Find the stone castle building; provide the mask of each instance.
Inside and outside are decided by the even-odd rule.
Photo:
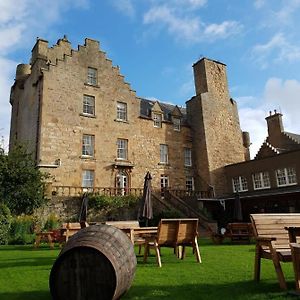
[[[99,42],[87,38],[84,45],[80,45],[77,50],[72,49],[69,41],[65,37],[58,40],[57,44],[49,48],[47,40],[38,39],[32,50],[30,64],[17,65],[16,78],[11,90],[10,102],[12,106],[10,141],[10,148],[19,143],[25,143],[34,156],[37,166],[51,174],[53,186],[75,187],[116,188],[125,192],[129,189],[143,187],[144,177],[147,171],[151,171],[153,188],[167,187],[177,190],[213,190],[216,196],[228,193],[228,184],[224,166],[249,160],[249,136],[241,131],[239,121],[236,102],[230,98],[226,74],[226,65],[203,57],[193,65],[196,95],[186,102],[186,108],[138,97],[121,74],[119,70],[99,47]]]

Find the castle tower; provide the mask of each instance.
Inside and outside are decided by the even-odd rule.
[[[224,170],[224,166],[231,164],[240,162],[245,160],[245,148],[239,122],[236,102],[230,98],[227,81],[226,70],[226,65],[222,63],[204,58],[193,64],[194,72],[196,96],[187,101],[187,111],[188,119],[192,129],[193,137],[193,155],[194,167],[197,173],[195,180],[196,189],[202,190],[210,186],[214,189],[216,196],[226,192],[226,180]]]

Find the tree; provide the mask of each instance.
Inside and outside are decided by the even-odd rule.
[[[36,167],[31,155],[27,153],[24,146],[16,146],[7,154],[0,151],[0,202],[1,200],[5,203],[12,213],[18,215],[23,213],[30,214],[37,208],[41,206],[46,202],[46,198],[44,196],[44,181],[48,176],[47,174],[43,173]]]

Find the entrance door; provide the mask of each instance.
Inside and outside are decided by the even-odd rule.
[[[169,184],[169,177],[165,175],[161,175],[161,196],[164,197],[164,193],[167,188],[168,188]]]
[[[121,195],[125,195],[127,193],[128,185],[128,178],[126,173],[124,172],[120,172],[117,176],[116,180],[117,194]]]

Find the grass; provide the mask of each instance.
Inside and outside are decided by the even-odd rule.
[[[185,260],[178,260],[173,254],[172,249],[162,248],[162,268],[157,267],[154,254],[150,256],[146,265],[142,261],[142,256],[137,256],[138,264],[133,284],[123,299],[147,300],[154,299],[187,299],[254,299],[295,299],[284,291],[280,290],[272,263],[266,260],[262,261],[261,283],[253,282],[254,245],[234,245],[230,244],[214,245],[203,239],[200,243],[200,249],[203,263],[198,265],[189,248]],[[26,246],[0,246],[0,299],[11,300],[50,300],[48,281],[50,271],[60,249],[50,250],[46,245],[39,249],[33,250],[31,245]],[[284,270],[290,291],[294,289],[294,278],[291,264],[283,264]]]

